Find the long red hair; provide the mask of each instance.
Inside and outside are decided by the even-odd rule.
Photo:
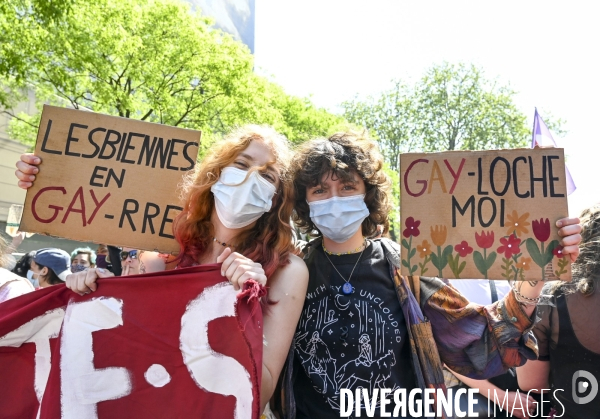
[[[253,125],[247,125],[234,131],[212,147],[211,152],[196,166],[195,170],[187,175],[182,186],[183,211],[176,217],[174,224],[174,234],[180,246],[179,267],[191,266],[196,263],[209,246],[214,235],[214,229],[210,220],[214,205],[214,198],[210,187],[217,182],[223,169],[234,161],[240,153],[247,148],[252,141],[259,141],[268,146],[274,155],[281,173],[280,182],[272,209],[258,219],[254,227],[241,233],[236,239],[236,251],[261,264],[268,279],[280,267],[289,263],[289,253],[295,253],[291,226],[290,222],[294,204],[293,187],[288,170],[291,154],[288,142],[285,138],[270,127]]]

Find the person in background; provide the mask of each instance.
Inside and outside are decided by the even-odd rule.
[[[27,277],[27,273],[30,268],[30,263],[32,259],[35,255],[36,251],[30,251],[22,256],[11,271],[21,277],[25,278]]]
[[[63,250],[55,248],[45,248],[37,251],[30,263],[30,268],[27,274],[27,278],[32,281],[35,288],[42,288],[63,283],[66,279],[67,275],[71,273],[70,269],[71,259],[69,254]]]
[[[119,247],[110,245],[107,245],[108,255],[107,253],[106,260],[107,266],[106,268],[116,276],[121,276],[122,274],[121,251],[123,250]]]
[[[538,314],[541,319],[534,327],[533,332],[538,342],[539,352],[538,360],[530,361],[517,369],[518,383],[523,390],[533,390],[550,389],[550,395],[546,394],[545,401],[550,399],[554,412],[552,417],[567,419],[600,417],[600,398],[597,394],[600,375],[600,295],[596,290],[600,284],[600,203],[584,210],[580,216],[583,229],[579,257],[572,266],[572,282],[555,281],[545,285],[543,292],[552,298],[552,304],[540,305]],[[562,248],[555,252],[555,257],[562,257]]]
[[[34,291],[34,288],[30,281],[25,278],[14,273],[4,268],[7,245],[3,237],[0,236],[0,303],[27,293]]]
[[[8,254],[16,252],[22,243],[25,238],[25,233],[21,232],[17,232],[16,236],[13,237],[11,243],[7,245],[7,246],[5,250],[5,255]]]
[[[93,250],[88,247],[82,247],[74,250],[71,254],[71,272],[73,273],[82,271],[91,267],[95,267],[96,259],[96,254]]]
[[[99,244],[96,251],[96,266],[103,269],[107,269],[108,265],[106,259],[109,253],[107,245],[103,244]]]
[[[126,276],[149,273],[164,271],[165,269],[165,259],[156,252],[152,252],[124,247],[120,254],[122,274],[121,276]]]

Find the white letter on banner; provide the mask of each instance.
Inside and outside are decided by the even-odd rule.
[[[235,317],[235,308],[237,293],[229,283],[223,282],[206,288],[198,297],[189,303],[183,316],[180,337],[180,348],[185,363],[193,379],[200,388],[213,393],[236,396],[236,405],[234,415],[235,419],[252,418],[252,404],[253,398],[251,377],[247,370],[235,359],[213,351],[208,341],[208,325],[210,321],[222,317]]]
[[[110,297],[102,297],[79,303],[70,303],[67,307],[61,340],[61,401],[62,419],[97,419],[97,402],[116,399],[129,395],[132,389],[131,378],[126,368],[120,367],[112,367],[101,369],[95,369],[93,361],[94,357],[92,345],[92,332],[114,328],[123,325],[122,314],[123,301]]]
[[[25,343],[32,342],[36,345],[35,363],[34,387],[38,401],[40,405],[38,409],[38,417],[41,408],[41,403],[51,367],[51,356],[49,340],[58,336],[63,320],[65,313],[62,308],[52,310],[48,311],[42,315],[35,318],[11,332],[0,338],[0,346],[18,347]]]

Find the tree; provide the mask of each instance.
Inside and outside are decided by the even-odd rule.
[[[515,92],[509,87],[485,78],[482,70],[472,65],[443,63],[427,70],[422,78],[412,86],[397,80],[392,88],[376,98],[369,98],[365,101],[355,100],[343,103],[346,118],[350,121],[370,128],[378,139],[388,162],[393,167],[398,167],[400,152],[417,151],[476,150],[527,146],[531,130],[526,125],[526,117],[514,104]]]
[[[389,230],[390,238],[395,241],[399,242],[401,232],[400,205],[400,176],[398,172],[390,167],[387,163],[384,167],[385,173],[390,177],[391,183],[390,197],[392,209],[389,215],[389,220],[390,226]]]
[[[56,3],[47,0],[10,0],[0,8],[0,81],[3,87],[0,103],[16,120],[11,127],[19,139],[33,143],[40,115],[11,114],[10,107],[25,88],[33,90],[40,103],[55,103],[104,113],[204,131],[208,139],[246,122],[272,124],[295,141],[324,133],[327,123],[341,119],[313,106],[309,101],[286,95],[280,87],[254,74],[252,56],[246,46],[222,31],[211,28],[211,20],[191,10],[189,4],[178,0],[98,0],[94,1],[70,0],[70,9],[59,15],[48,6]],[[47,6],[41,12],[36,5]]]

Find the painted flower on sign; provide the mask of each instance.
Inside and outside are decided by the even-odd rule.
[[[447,236],[447,227],[444,225],[436,225],[434,230],[434,226],[430,227],[431,238],[433,242],[433,244],[437,246],[441,246],[445,243]]]
[[[514,265],[519,269],[521,269],[526,271],[530,269],[530,264],[532,261],[532,259],[527,257],[523,257]]]
[[[479,247],[485,249],[491,248],[493,246],[494,240],[494,232],[492,231],[488,232],[482,231],[480,236],[476,231],[475,236],[476,242]]]
[[[566,255],[563,254],[563,248],[565,248],[561,245],[559,245],[553,249],[553,255],[557,257],[558,258],[562,258]]]
[[[510,235],[506,237],[500,238],[501,246],[497,250],[498,253],[503,253],[506,259],[510,258],[514,255],[516,255],[520,252],[520,248],[521,240],[514,235]]]
[[[426,240],[424,240],[421,244],[417,246],[417,248],[419,252],[419,257],[424,258],[432,253],[431,246],[431,244]]]
[[[465,257],[473,252],[473,248],[468,245],[467,241],[463,241],[459,244],[455,245],[454,249],[460,256],[464,258]]]
[[[532,225],[533,231],[535,236],[540,242],[544,242],[549,239],[551,230],[550,227],[549,218],[544,219],[542,218],[538,220],[533,220]]]
[[[526,227],[530,225],[530,224],[527,220],[529,213],[525,213],[519,216],[516,210],[512,210],[512,214],[507,214],[507,220],[506,225],[508,226],[507,231],[507,235],[511,235],[514,233],[518,236],[523,234],[527,234],[529,231]]]
[[[412,217],[408,217],[405,222],[406,227],[403,232],[403,236],[406,238],[419,236],[420,232],[418,228],[421,222],[422,221],[416,220]]]

